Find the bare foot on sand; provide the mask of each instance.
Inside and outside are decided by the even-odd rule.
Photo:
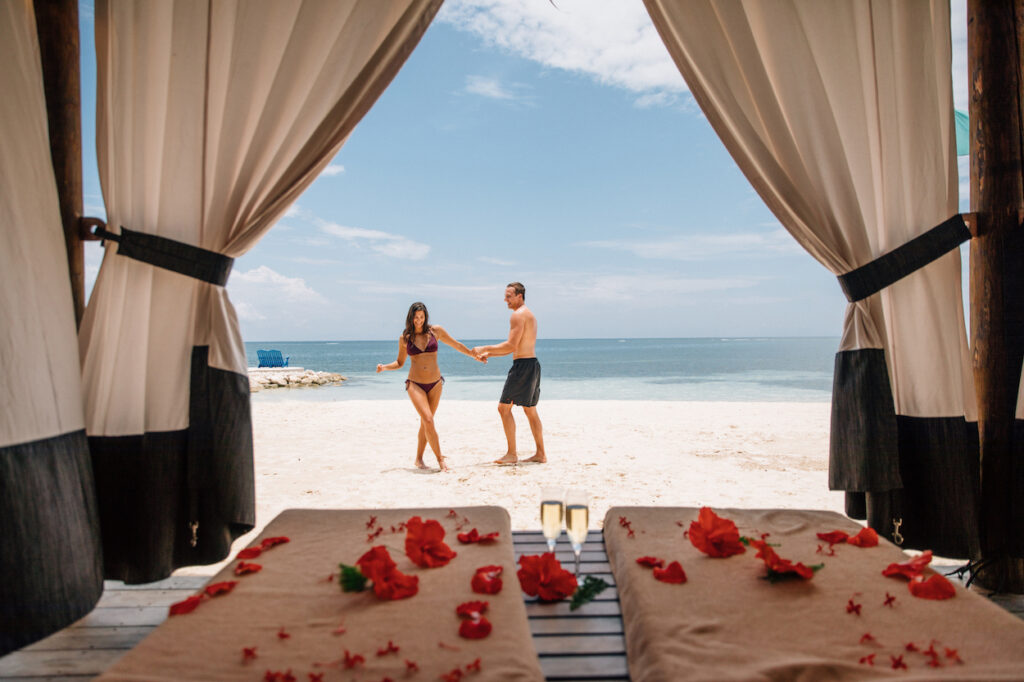
[[[516,453],[507,453],[499,459],[494,461],[495,464],[503,465],[507,465],[516,464],[518,460]]]
[[[422,458],[417,458],[415,462],[415,464],[416,468],[421,469],[425,469],[429,468],[424,462]]]
[[[438,460],[440,471],[449,471],[449,467],[446,464],[446,458],[442,456],[443,457],[438,457]]]
[[[546,463],[546,455],[543,453],[538,453],[533,456],[523,461],[525,462],[532,463]]]

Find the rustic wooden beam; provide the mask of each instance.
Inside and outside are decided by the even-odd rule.
[[[83,209],[81,110],[78,10],[78,0],[33,0],[40,48],[47,110],[52,163],[54,168],[64,231],[72,294],[77,324],[81,322],[85,305],[84,282],[84,251],[78,223]]]
[[[1011,525],[1013,430],[1024,348],[1024,243],[1017,215],[1024,204],[1022,183],[1021,82],[1021,39],[1024,35],[1024,0],[968,0],[968,66],[970,85],[971,157],[971,207],[975,214],[976,237],[970,243],[971,328],[974,372],[978,399],[981,484],[979,583],[988,587],[1024,593],[1024,561],[1010,556],[1010,551]]]

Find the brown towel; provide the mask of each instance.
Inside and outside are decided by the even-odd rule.
[[[608,511],[604,525],[606,548],[619,591],[631,678],[636,682],[694,680],[852,680],[884,677],[905,680],[1024,680],[1024,623],[980,596],[957,586],[955,598],[933,602],[911,596],[905,580],[881,576],[886,565],[908,561],[909,557],[884,539],[874,549],[838,544],[830,557],[828,543],[817,539],[816,533],[841,529],[853,535],[862,527],[837,513],[818,511],[718,509],[716,513],[735,522],[741,535],[758,539],[763,532],[780,557],[808,565],[824,563],[811,581],[793,580],[772,583],[762,578],[766,571],[754,548],[730,558],[711,558],[699,552],[683,534],[700,511],[694,508],[615,507]],[[636,558],[647,555],[681,563],[689,581],[681,585],[655,581],[652,569],[636,564]],[[934,645],[941,667],[929,667],[931,657],[921,652]],[[963,662],[957,664],[946,648],[954,649]],[[896,596],[891,607],[884,605],[887,595]],[[908,668],[893,668],[901,662]]]
[[[107,680],[262,680],[267,671],[290,671],[299,682],[307,682],[309,673],[324,673],[323,679],[396,680],[437,680],[441,675],[480,661],[480,673],[463,679],[542,680],[515,569],[509,514],[501,507],[469,507],[449,509],[367,510],[286,510],[271,522],[252,546],[269,537],[288,536],[291,542],[272,547],[250,561],[263,565],[261,572],[235,577],[236,560],[209,581],[239,580],[231,593],[202,601],[193,613],[172,616],[98,679]],[[352,564],[375,545],[386,545],[400,572],[420,577],[418,594],[399,601],[380,601],[371,591],[343,594],[337,579],[338,563]],[[420,568],[404,554],[405,531],[390,531],[414,515],[440,521],[446,532],[444,540],[458,555],[442,568]],[[490,602],[485,615],[494,629],[484,640],[461,639],[456,606],[474,599]],[[504,587],[498,595],[475,594],[469,585],[476,569],[488,565],[502,565]],[[497,543],[461,545],[456,538],[457,526],[463,531],[500,532]],[[342,658],[362,655],[366,662],[346,670]],[[257,658],[244,661],[242,649],[255,646]],[[420,672],[408,676],[406,660],[416,663]],[[400,651],[377,655],[391,641]],[[378,528],[385,530],[368,542],[367,536]],[[372,515],[377,518],[371,529],[367,527]],[[339,625],[345,628],[344,634],[334,634]]]

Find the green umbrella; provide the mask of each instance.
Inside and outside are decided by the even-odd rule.
[[[967,113],[960,110],[954,110],[955,117],[956,137],[956,152],[958,156],[968,155],[970,150],[969,118]]]

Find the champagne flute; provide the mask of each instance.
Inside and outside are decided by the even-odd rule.
[[[565,502],[566,507],[565,512],[567,534],[570,540],[575,556],[575,573],[578,585],[582,583],[580,576],[580,563],[582,547],[588,534],[589,512],[589,493],[583,490],[574,489],[567,492]]]
[[[554,552],[557,540],[561,532],[564,511],[563,500],[564,490],[553,487],[541,487],[541,504],[540,511],[542,526],[542,531],[547,543],[550,552]]]

